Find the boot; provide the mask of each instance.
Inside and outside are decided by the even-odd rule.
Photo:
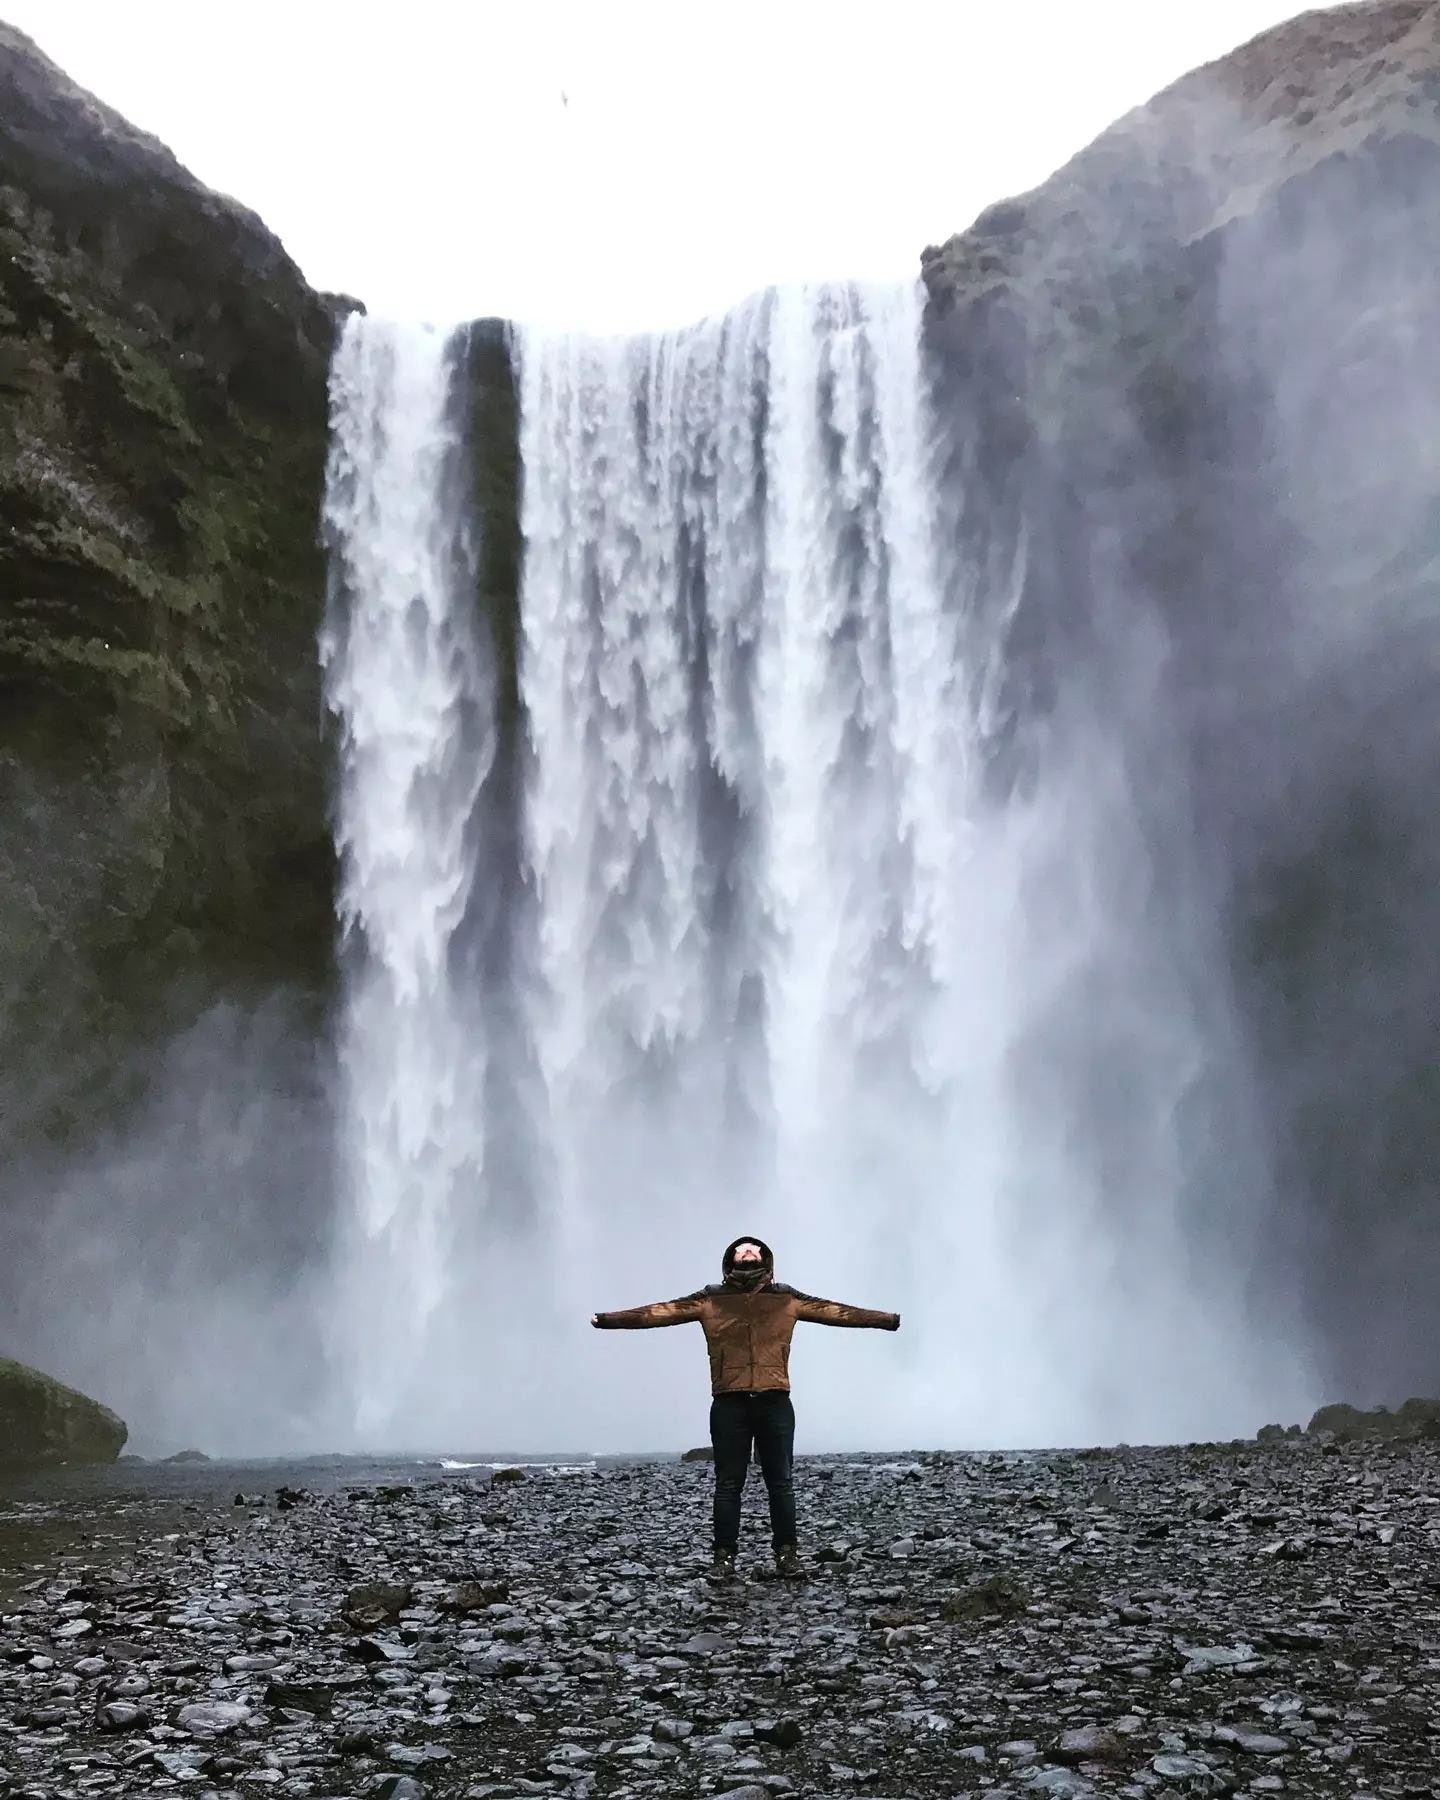
[[[735,1578],[735,1552],[731,1550],[716,1548],[708,1580],[717,1583],[729,1582]]]
[[[776,1549],[775,1554],[776,1575],[781,1579],[804,1580],[805,1574],[797,1547],[793,1545],[785,1545]]]

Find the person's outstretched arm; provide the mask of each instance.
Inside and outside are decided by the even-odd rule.
[[[794,1292],[795,1315],[798,1320],[840,1327],[897,1330],[900,1324],[900,1314],[863,1308]]]
[[[693,1294],[674,1300],[613,1312],[600,1312],[592,1315],[591,1325],[600,1329],[630,1329],[664,1327],[700,1319],[705,1296],[702,1290]]]

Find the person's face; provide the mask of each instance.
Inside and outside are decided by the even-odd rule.
[[[763,1260],[761,1251],[758,1245],[746,1242],[738,1246],[735,1252],[734,1258],[735,1264],[758,1264]]]

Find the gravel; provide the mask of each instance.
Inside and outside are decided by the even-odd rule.
[[[522,1795],[767,1797],[778,1795],[1010,1800],[1029,1795],[1386,1797],[1435,1793],[1440,1734],[1440,1451],[1432,1440],[1319,1444],[1305,1437],[1258,1444],[1055,1454],[802,1460],[798,1474],[811,1580],[768,1580],[760,1485],[752,1484],[740,1582],[718,1590],[705,1580],[710,1471],[701,1464],[639,1464],[494,1482],[469,1476],[275,1497],[274,1490],[96,1558],[80,1537],[7,1589],[0,1620],[0,1798],[161,1795],[511,1799]]]

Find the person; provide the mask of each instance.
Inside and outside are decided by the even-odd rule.
[[[794,1326],[802,1321],[841,1327],[898,1330],[900,1316],[817,1298],[775,1281],[773,1253],[761,1239],[746,1235],[728,1245],[722,1259],[722,1280],[676,1300],[592,1315],[591,1325],[600,1329],[654,1328],[698,1321],[705,1332],[712,1382],[710,1426],[714,1457],[714,1559],[710,1578],[722,1582],[734,1576],[743,1490],[753,1445],[767,1489],[776,1569],[781,1578],[803,1577],[797,1541],[793,1476],[794,1411],[790,1393],[789,1354]]]

